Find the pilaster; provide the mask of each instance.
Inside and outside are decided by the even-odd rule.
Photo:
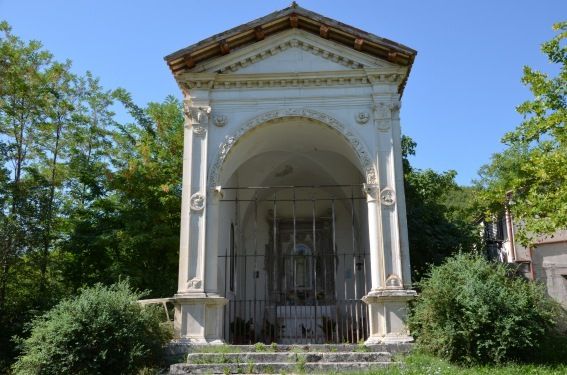
[[[211,194],[207,188],[207,161],[208,135],[211,109],[208,90],[192,90],[190,96],[188,91],[184,91],[184,142],[181,221],[178,291],[174,298],[175,309],[174,332],[179,338],[188,340],[192,343],[222,343],[223,310],[227,300],[217,294],[217,246],[214,230],[218,230],[218,194]],[[213,225],[206,225],[208,213],[212,216]]]
[[[184,144],[183,167],[181,228],[180,241],[180,257],[178,287],[178,295],[204,292],[204,267],[206,235],[206,209],[207,191],[206,187],[207,167],[207,133],[211,108],[207,100],[197,100],[186,93],[184,101],[184,114],[185,118],[184,131]]]
[[[398,94],[393,92],[386,87],[378,87],[373,96],[373,115],[376,134],[376,163],[378,175],[378,184],[366,187],[368,207],[372,289],[363,299],[369,309],[369,322],[370,334],[366,344],[411,342],[413,340],[406,326],[408,301],[416,296],[416,292],[410,289],[411,282],[405,201],[401,152],[401,133],[399,121],[400,102]]]
[[[374,106],[373,111],[376,133],[376,162],[378,173],[379,204],[378,211],[379,222],[383,265],[381,282],[378,288],[402,288],[404,284],[404,273],[402,269],[399,211],[399,203],[403,198],[403,184],[401,193],[397,179],[398,175],[403,176],[403,171],[397,171],[396,165],[394,128],[395,124],[394,118],[399,110],[399,102],[394,95],[373,95]]]

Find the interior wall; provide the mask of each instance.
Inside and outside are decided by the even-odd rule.
[[[336,244],[335,292],[338,299],[361,298],[367,290],[370,280],[370,267],[368,257],[354,255],[368,253],[368,228],[365,195],[362,190],[363,178],[359,169],[352,162],[355,153],[339,134],[319,124],[294,120],[289,122],[279,122],[254,131],[246,141],[235,146],[236,154],[228,156],[232,165],[236,165],[235,157],[243,162],[236,168],[227,168],[234,171],[226,181],[221,206],[220,245],[219,254],[226,255],[219,263],[219,284],[229,298],[237,300],[266,300],[268,296],[268,270],[265,264],[266,258],[273,249],[272,235],[274,220],[292,220],[294,213],[297,221],[311,221],[314,215],[318,221],[332,219],[331,200],[334,196]],[[234,278],[235,290],[230,290],[229,270],[230,228],[233,223],[235,230],[235,248],[237,253]],[[317,186],[342,185],[336,187],[300,188],[290,189],[289,186]],[[270,189],[246,189],[260,187],[274,187]],[[242,150],[251,144],[255,147]]]

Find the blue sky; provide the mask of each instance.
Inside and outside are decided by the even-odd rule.
[[[418,53],[403,99],[402,118],[403,131],[418,143],[417,156],[412,159],[413,166],[441,171],[452,169],[458,171],[457,182],[467,185],[475,177],[480,166],[488,162],[491,155],[503,149],[500,138],[520,122],[521,118],[515,111],[516,106],[530,97],[529,92],[521,83],[522,68],[525,64],[544,71],[555,71],[540,51],[540,44],[553,36],[552,23],[567,19],[567,0],[553,0],[401,1],[354,0],[344,1],[302,0],[298,5],[416,49]],[[199,1],[130,1],[0,0],[0,19],[6,20],[12,25],[14,33],[22,38],[40,40],[59,60],[72,59],[75,72],[92,71],[107,89],[123,87],[130,91],[137,102],[160,101],[170,94],[180,97],[180,93],[163,59],[168,54],[214,34],[288,6],[291,1],[223,1],[219,0]]]

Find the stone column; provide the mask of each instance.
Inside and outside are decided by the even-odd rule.
[[[401,162],[401,148],[399,132],[399,124],[396,120],[399,103],[397,95],[385,93],[381,95],[373,95],[374,103],[374,122],[376,129],[376,162],[378,173],[378,185],[367,188],[372,279],[372,289],[362,300],[369,305],[370,336],[366,344],[409,342],[413,340],[406,327],[407,311],[407,302],[417,294],[411,288],[407,243],[405,205],[403,190],[403,174]],[[374,250],[372,240],[377,241]]]
[[[185,122],[184,131],[183,174],[179,266],[178,291],[175,297],[175,314],[174,329],[176,334],[179,338],[198,343],[222,343],[222,324],[223,306],[228,301],[217,294],[210,295],[206,293],[207,287],[205,280],[206,239],[207,217],[207,137],[209,116],[211,109],[207,100],[200,101],[186,93],[184,103]],[[208,98],[208,94],[200,96]],[[211,286],[216,290],[216,284]]]

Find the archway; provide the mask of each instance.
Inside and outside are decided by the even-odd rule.
[[[229,301],[225,311],[225,339],[230,343],[241,344],[259,341],[289,343],[357,342],[366,338],[368,328],[366,307],[360,299],[369,290],[368,233],[366,202],[362,187],[368,176],[356,148],[337,130],[320,121],[298,116],[268,120],[250,129],[234,142],[224,160],[216,181],[220,184],[222,193],[219,218],[219,286]]]

